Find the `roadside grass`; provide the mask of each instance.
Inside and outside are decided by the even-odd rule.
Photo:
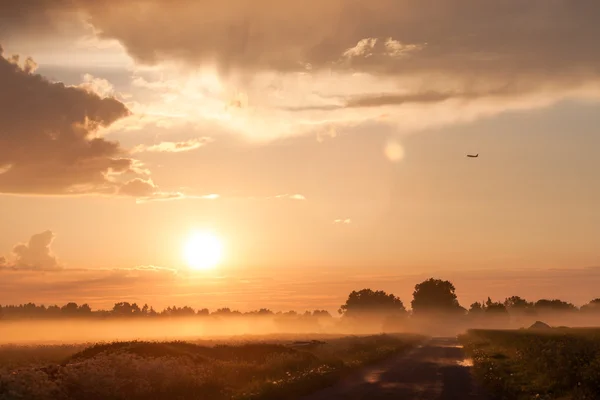
[[[394,354],[408,350],[424,339],[419,335],[373,335],[330,338],[324,343],[311,343],[300,345],[285,343],[252,342],[229,344],[220,343],[210,346],[181,341],[165,342],[146,342],[142,341],[101,343],[90,346],[27,346],[19,358],[19,346],[0,346],[0,359],[10,353],[12,362],[3,361],[4,366],[0,368],[0,400],[22,399],[33,400],[114,400],[169,399],[254,400],[291,399],[317,390],[332,384],[345,374],[365,365],[387,358]],[[22,368],[14,368],[19,361]]]
[[[496,399],[517,400],[532,399],[591,400],[600,399],[600,329],[590,328],[554,328],[546,330],[471,330],[459,337],[466,351],[473,360],[475,376]]]

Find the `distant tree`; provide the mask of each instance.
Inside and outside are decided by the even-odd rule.
[[[90,306],[86,303],[79,306],[77,312],[81,315],[90,315],[92,312],[92,310]]]
[[[497,302],[493,302],[489,296],[485,304],[485,311],[486,315],[495,316],[508,316],[508,312],[506,307],[503,303]]]
[[[479,302],[475,302],[471,304],[469,309],[468,311],[469,315],[481,315],[484,313],[485,309],[485,305]]]
[[[207,308],[205,308],[197,310],[197,315],[202,316],[207,316],[211,313],[210,312]]]
[[[589,313],[593,312],[596,313],[600,312],[600,298],[597,298],[592,300],[588,303],[582,306],[580,310],[583,312]]]
[[[77,314],[78,314],[79,307],[78,307],[77,303],[71,302],[61,307],[61,313],[67,316],[73,316]]]
[[[538,312],[572,312],[577,311],[577,307],[573,304],[556,299],[551,300],[545,299],[539,299],[534,305],[535,310]]]
[[[345,316],[365,316],[371,314],[402,315],[406,315],[406,310],[402,301],[397,297],[384,291],[374,291],[370,289],[363,289],[363,290],[351,292],[345,304],[340,307],[339,313]]]
[[[507,309],[517,311],[521,310],[525,310],[533,307],[533,303],[526,300],[518,296],[513,296],[506,298],[503,304],[504,304]]]
[[[316,317],[325,318],[332,318],[332,315],[326,310],[314,310],[312,314],[312,316]]]
[[[53,318],[59,316],[61,312],[61,308],[57,305],[50,305],[52,306],[48,306],[46,310],[46,315],[51,318]]]
[[[290,310],[291,311],[283,312],[284,313],[279,312],[276,314],[288,317],[294,317],[298,316],[298,313],[296,311]]]
[[[116,316],[127,316],[140,315],[142,311],[136,303],[131,304],[128,302],[119,302],[114,305],[112,310],[112,314]]]
[[[459,305],[455,291],[455,287],[451,282],[438,279],[431,278],[416,285],[413,294],[413,299],[411,304],[414,315],[433,313],[463,313],[464,309]]]
[[[172,306],[174,307],[167,307],[159,314],[163,316],[176,317],[190,316],[195,315],[195,310],[189,306],[185,306],[180,308],[176,306]]]
[[[229,308],[220,308],[222,309],[218,309],[211,314],[211,315],[220,316],[237,316],[242,315],[241,312],[234,310],[233,311]]]

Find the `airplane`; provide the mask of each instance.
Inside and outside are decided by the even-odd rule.
[[[480,157],[479,156],[479,154],[474,155],[468,154],[467,157],[474,158]]]

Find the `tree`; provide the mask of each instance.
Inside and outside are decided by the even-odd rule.
[[[485,308],[484,304],[477,302],[475,302],[471,304],[469,309],[468,312],[469,315],[480,315],[484,313],[485,309]]]
[[[92,310],[90,306],[86,303],[81,305],[80,305],[78,309],[78,313],[84,315],[90,315],[92,312]]]
[[[77,314],[78,312],[78,308],[79,308],[77,304],[73,302],[71,302],[61,307],[61,311],[64,315],[68,316],[72,316]]]
[[[312,314],[315,317],[331,318],[332,317],[330,313],[326,310],[314,310]]]
[[[577,307],[570,303],[566,302],[557,299],[551,300],[545,299],[541,299],[536,302],[534,306],[536,311],[541,312],[570,312],[577,311]]]
[[[413,299],[411,303],[414,315],[433,313],[464,313],[463,308],[459,305],[455,291],[455,287],[451,282],[432,278],[416,285],[413,294]]]
[[[518,296],[513,296],[506,298],[504,302],[504,305],[507,309],[517,311],[523,311],[529,308],[533,307],[533,303],[526,300]]]
[[[495,316],[504,316],[502,317],[508,316],[508,312],[506,307],[503,303],[497,302],[493,302],[489,296],[488,298],[485,305],[485,311],[486,315]]]
[[[141,314],[141,310],[136,303],[131,304],[128,302],[119,302],[114,305],[112,312],[113,315],[122,316],[128,316],[137,315]]]
[[[405,307],[400,299],[392,294],[389,294],[384,291],[374,291],[370,289],[365,289],[358,291],[352,291],[349,296],[345,304],[341,306],[338,312],[345,316],[363,316],[380,314],[405,316],[406,312]]]
[[[580,310],[583,312],[594,312],[596,313],[600,312],[600,298],[597,298],[592,300],[587,304],[583,305]]]

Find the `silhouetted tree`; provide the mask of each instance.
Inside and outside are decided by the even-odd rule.
[[[241,312],[235,310],[233,311],[229,308],[225,307],[227,308],[222,308],[215,311],[210,315],[221,316],[237,316],[242,315]]]
[[[90,315],[92,312],[92,310],[90,306],[86,303],[81,305],[80,305],[78,309],[78,314],[83,315]]]
[[[464,313],[465,310],[459,305],[455,291],[455,287],[451,282],[438,279],[431,278],[416,285],[413,294],[413,299],[411,303],[414,315],[433,313],[449,313],[453,314]]]
[[[518,296],[512,296],[505,299],[504,304],[507,309],[515,311],[523,311],[530,308],[533,308],[533,303],[526,300]]]
[[[136,303],[131,304],[128,302],[120,302],[115,304],[113,307],[112,314],[116,316],[130,316],[137,315],[141,314],[141,310]]]
[[[577,311],[577,307],[570,303],[566,302],[556,299],[551,300],[545,299],[539,299],[534,305],[535,310],[538,312],[572,312]]]
[[[485,305],[479,302],[475,302],[470,305],[470,307],[468,311],[469,315],[473,315],[476,316],[481,315],[484,313],[485,309]]]
[[[363,290],[351,292],[345,304],[340,307],[339,313],[345,316],[362,316],[370,314],[402,315],[406,315],[406,311],[405,307],[400,299],[392,294],[389,294],[384,291],[374,291],[370,289],[363,289]]]
[[[495,316],[504,316],[508,317],[508,312],[506,307],[503,303],[497,302],[493,302],[489,296],[485,304],[485,311],[486,315]]]
[[[206,308],[202,308],[204,309],[201,309],[197,311],[197,315],[202,316],[208,316],[210,313],[208,309]]]
[[[312,314],[315,317],[328,318],[332,318],[332,316],[328,311],[324,310],[314,310]]]
[[[77,314],[78,314],[78,310],[79,308],[77,304],[78,303],[70,302],[63,306],[61,309],[62,314],[63,314],[67,316],[73,316]]]
[[[587,304],[583,305],[580,310],[583,312],[588,313],[600,313],[600,298],[597,298],[592,300]]]
[[[298,315],[298,313],[296,311],[292,310],[284,312],[282,312],[280,311],[275,314],[279,316],[290,317],[297,317]]]

